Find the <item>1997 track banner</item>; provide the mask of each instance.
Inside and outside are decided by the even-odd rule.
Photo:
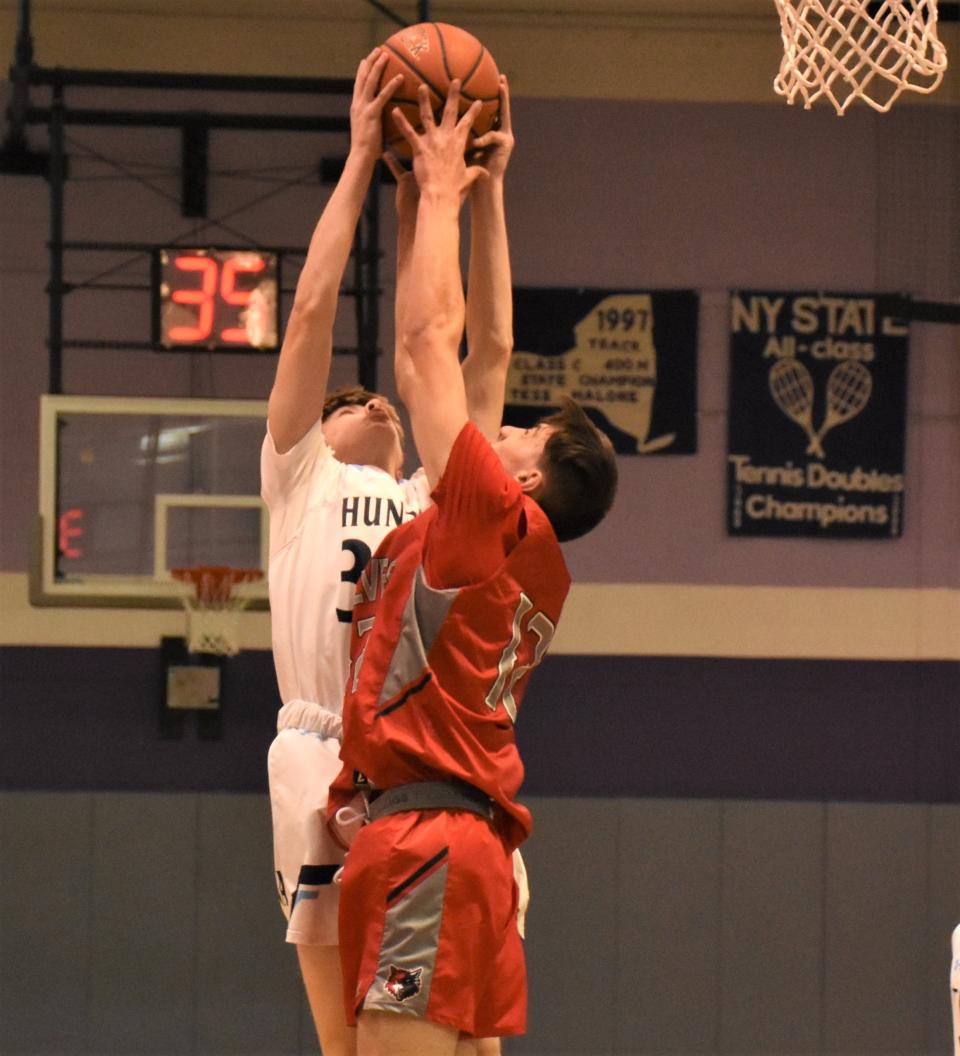
[[[610,437],[618,454],[684,454],[696,452],[696,368],[698,297],[693,291],[635,291],[571,288],[515,288],[514,293],[515,350],[507,378],[505,420],[510,424],[527,426],[559,406],[564,395],[574,398]]]

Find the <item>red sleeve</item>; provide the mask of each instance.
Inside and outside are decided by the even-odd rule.
[[[467,423],[455,441],[442,476],[433,493],[437,514],[429,529],[424,548],[424,570],[428,584],[436,588],[457,587],[483,581],[494,573],[522,536],[524,523],[522,491],[516,479],[507,474],[489,442],[472,423]]]

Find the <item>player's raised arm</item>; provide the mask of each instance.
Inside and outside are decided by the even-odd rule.
[[[396,291],[394,316],[395,340],[399,341],[403,331],[403,324],[410,287],[410,264],[412,255],[419,196],[419,191],[414,173],[404,168],[393,153],[386,152],[383,157],[397,183],[396,206],[398,227],[397,236]]]
[[[359,64],[351,107],[351,145],[343,173],[313,233],[304,266],[300,274],[269,401],[268,422],[270,432],[279,453],[291,449],[321,415],[330,368],[333,328],[341,283],[373,170],[381,151],[381,112],[401,80],[398,76],[380,88],[379,84],[387,59],[387,55],[376,48]]]
[[[457,354],[464,325],[464,297],[459,262],[459,214],[463,199],[476,179],[488,177],[482,168],[466,165],[464,154],[468,133],[480,108],[477,102],[458,120],[459,81],[451,84],[441,121],[437,124],[430,109],[428,90],[422,85],[419,94],[423,133],[418,134],[399,110],[394,112],[395,120],[410,144],[420,193],[410,269],[410,283],[396,348],[396,377],[398,390],[410,414],[416,446],[431,486],[440,479],[453,443],[468,418],[465,388]]]
[[[500,76],[500,127],[477,138],[473,145],[482,150],[481,162],[489,177],[473,184],[470,197],[471,237],[466,306],[466,329],[468,353],[462,364],[470,418],[487,438],[492,440],[497,436],[502,420],[506,376],[513,348],[512,285],[504,202],[504,176],[514,145],[507,78]]]

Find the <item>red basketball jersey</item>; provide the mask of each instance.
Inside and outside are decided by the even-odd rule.
[[[485,791],[506,812],[508,842],[515,847],[529,835],[531,824],[529,812],[514,801],[523,778],[523,766],[515,743],[514,724],[531,669],[541,660],[553,635],[571,579],[549,520],[536,503],[525,497],[475,428],[467,425],[455,444],[433,508],[388,535],[358,582],[351,635],[351,663],[344,706],[343,769],[331,788],[330,816],[354,796],[356,771],[379,790],[418,781],[460,779]],[[423,569],[424,546],[457,545],[457,553],[468,553],[482,531],[488,543],[491,523],[475,524],[468,517],[456,522],[456,541],[437,538],[436,524],[449,489],[448,475],[465,471],[471,487],[488,488],[519,537],[491,576],[466,586],[436,589],[427,584]]]

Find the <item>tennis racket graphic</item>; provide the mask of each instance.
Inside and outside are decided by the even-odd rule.
[[[802,428],[810,440],[809,454],[812,450],[823,458],[823,453],[818,434],[814,432],[812,421],[814,394],[813,380],[805,365],[792,358],[779,359],[771,368],[768,377],[769,386],[772,397],[783,413]]]
[[[768,381],[771,395],[783,413],[802,428],[809,439],[806,454],[824,458],[825,453],[821,442],[828,432],[837,426],[849,421],[861,412],[869,401],[872,391],[872,374],[861,362],[849,360],[837,364],[830,373],[827,384],[827,405],[825,418],[819,430],[814,431],[812,420],[814,389],[812,377],[804,364],[790,357],[776,362],[769,372]]]
[[[807,449],[807,454],[818,454],[823,458],[823,450],[820,442],[831,429],[852,419],[864,409],[872,392],[872,374],[860,361],[846,360],[836,365],[829,376],[827,386],[827,412],[823,423]]]

